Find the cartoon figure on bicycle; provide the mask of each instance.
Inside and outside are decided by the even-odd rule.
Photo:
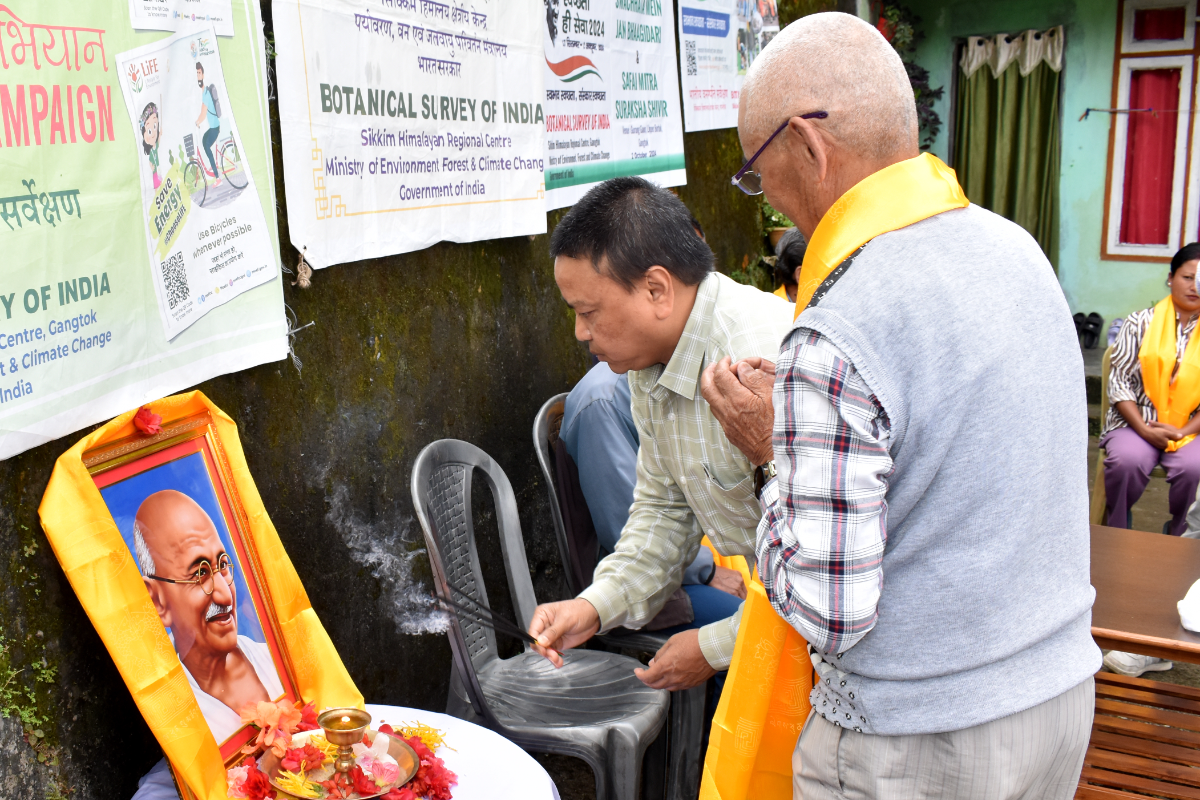
[[[225,181],[234,190],[231,194],[235,195],[247,186],[247,181],[232,133],[225,140],[219,141],[222,114],[220,97],[215,84],[205,85],[205,71],[202,62],[196,61],[196,82],[201,90],[201,105],[195,123],[196,128],[202,132],[200,143],[207,161],[196,151],[194,138],[190,133],[183,138],[187,154],[183,174],[184,182],[198,205],[203,207],[211,189],[214,193]],[[220,193],[225,196],[231,193]]]

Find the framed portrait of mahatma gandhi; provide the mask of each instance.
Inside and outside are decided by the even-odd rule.
[[[107,469],[105,460],[92,466],[94,482],[136,563],[159,618],[168,633],[204,717],[225,758],[235,755],[252,734],[242,722],[238,711],[248,703],[263,700],[298,699],[258,580],[259,568],[239,524],[240,504],[225,479],[205,426],[199,425],[182,434],[184,440]]]
[[[42,527],[59,562],[172,769],[182,797],[215,800],[227,798],[226,770],[255,749],[258,729],[242,723],[241,708],[262,703],[313,707],[361,706],[363,700],[314,609],[264,505],[245,458],[236,423],[199,391],[159,399],[119,416],[87,434],[59,457],[39,508]]]

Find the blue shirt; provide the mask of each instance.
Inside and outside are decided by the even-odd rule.
[[[626,375],[614,373],[606,363],[601,362],[592,368],[568,395],[559,434],[578,469],[581,487],[591,515],[603,556],[613,552],[627,520],[633,500],[639,439],[631,411],[631,397]],[[715,567],[711,550],[701,546],[695,559],[684,571],[682,584],[699,584],[709,578]]]
[[[210,129],[219,128],[220,124],[219,118],[216,114],[215,104],[210,89],[206,88],[203,94],[202,100],[207,112],[207,122]]]

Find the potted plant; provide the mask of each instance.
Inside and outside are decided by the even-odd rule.
[[[784,215],[775,209],[763,199],[761,210],[764,230],[768,238],[772,254],[784,232],[793,226],[792,222]]]

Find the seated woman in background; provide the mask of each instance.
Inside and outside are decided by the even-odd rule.
[[[1186,515],[1200,482],[1200,444],[1190,444],[1200,430],[1200,416],[1194,413],[1200,405],[1200,337],[1194,336],[1200,301],[1196,280],[1200,243],[1191,243],[1179,250],[1171,261],[1168,282],[1171,293],[1152,308],[1131,313],[1121,327],[1113,347],[1108,392],[1110,404],[1099,444],[1105,450],[1104,473],[1106,500],[1106,525],[1123,528],[1130,527],[1130,509],[1143,493],[1155,466],[1161,464],[1167,475],[1171,518],[1162,532],[1180,536],[1187,528]],[[1113,651],[1104,656],[1105,665],[1115,671],[1134,676],[1146,671],[1170,670],[1172,664],[1151,657]]]
[[[1183,247],[1172,259],[1168,284],[1172,293],[1152,308],[1130,314],[1119,333],[1113,349],[1109,385],[1110,406],[1099,446],[1106,451],[1105,477],[1107,525],[1128,528],[1130,507],[1141,497],[1154,466],[1162,464],[1170,484],[1169,503],[1172,516],[1168,532],[1179,536],[1186,528],[1185,516],[1200,481],[1200,446],[1186,447],[1200,430],[1200,416],[1192,416],[1200,403],[1200,343],[1193,334],[1200,305],[1200,295],[1195,280],[1200,251],[1200,242]]]
[[[797,228],[793,227],[787,230],[780,239],[776,247],[775,281],[780,284],[773,294],[795,303],[799,272],[807,247],[806,240]]]

